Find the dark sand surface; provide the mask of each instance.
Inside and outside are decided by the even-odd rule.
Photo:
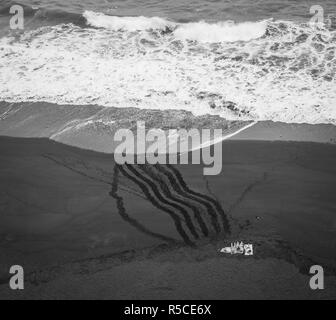
[[[259,122],[254,126],[236,136],[233,137],[234,140],[252,140],[275,141],[302,141],[324,143],[329,143],[336,144],[336,126],[329,124],[320,124],[316,125],[306,124],[291,124],[278,122],[266,121],[262,121],[264,122]]]
[[[112,153],[116,146],[113,139],[116,130],[120,128],[127,128],[135,130],[137,121],[146,121],[146,128],[177,129],[181,128],[212,129],[222,129],[224,135],[230,134],[247,125],[250,122],[236,121],[229,121],[214,115],[194,116],[190,112],[174,110],[145,110],[134,108],[110,108],[92,105],[59,105],[42,102],[34,103],[16,103],[0,102],[0,136],[48,138],[65,144],[96,151]],[[336,126],[329,124],[312,125],[308,124],[290,124],[267,121],[261,122],[231,138],[236,140],[295,141],[302,141],[326,143],[336,143]]]
[[[197,299],[264,298],[336,298],[336,200],[335,196],[336,178],[336,145],[322,143],[274,141],[223,141],[223,170],[219,176],[203,177],[201,165],[181,165],[176,167],[190,189],[212,198],[220,204],[230,222],[231,233],[223,232],[210,240],[202,235],[192,249],[182,242],[171,217],[153,205],[137,185],[124,176],[119,176],[117,196],[122,199],[125,212],[134,219],[127,222],[111,193],[115,176],[113,155],[79,149],[45,139],[0,137],[0,179],[1,183],[0,224],[0,298],[155,298]],[[14,264],[24,265],[26,275],[26,288],[22,293],[8,290],[8,268]],[[319,263],[325,267],[325,290],[317,292],[309,289],[309,266]],[[234,241],[253,243],[255,251],[253,256],[230,256],[218,251]],[[157,234],[177,241],[162,240]],[[139,224],[147,231],[139,230]]]
[[[137,108],[123,108],[105,107],[93,105],[59,105],[42,102],[32,103],[9,103],[0,101],[0,135],[18,137],[27,137],[48,138],[65,144],[106,153],[110,153],[114,152],[116,145],[114,141],[114,135],[117,129],[130,129],[134,132],[136,129],[138,121],[144,121],[147,129],[152,128],[166,130],[184,128],[208,129],[221,128],[225,134],[229,134],[248,124],[250,122],[236,121],[228,121],[218,116],[209,115],[199,116],[194,116],[190,112],[175,110],[144,110]]]

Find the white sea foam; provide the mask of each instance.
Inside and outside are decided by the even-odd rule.
[[[207,26],[233,31],[228,35],[223,35],[219,42],[220,32],[208,35],[193,31],[203,24],[175,24],[169,32],[159,32],[167,27],[167,20],[141,17],[134,20],[117,19],[113,23],[118,27],[82,28],[70,24],[46,27],[23,33],[20,38],[6,37],[0,39],[0,99],[11,102],[32,101],[44,101],[61,104],[95,104],[118,107],[134,107],[146,109],[180,109],[190,111],[197,115],[206,114],[217,114],[230,120],[267,120],[302,123],[336,123],[336,59],[336,32],[314,31],[305,26],[299,26],[289,22],[274,22],[268,21],[234,25],[224,22]],[[106,20],[110,23],[111,17],[101,16],[102,21],[96,18],[96,26]]]
[[[249,22],[237,24],[230,22],[220,22],[212,24],[207,23],[203,21],[196,23],[189,23],[181,25],[176,29],[174,33],[177,39],[184,40],[192,40],[197,41],[203,43],[229,42],[242,41],[247,41],[258,38],[262,37],[265,33],[267,25],[266,21],[256,22]]]

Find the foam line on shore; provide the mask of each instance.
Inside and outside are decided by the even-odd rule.
[[[243,127],[238,130],[223,137],[221,137],[217,138],[212,141],[208,141],[190,150],[191,151],[195,151],[212,145],[223,141],[231,138],[240,133],[257,124],[258,122],[259,121],[255,121]]]

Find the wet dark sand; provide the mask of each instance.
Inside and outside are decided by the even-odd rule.
[[[235,132],[240,128],[245,126],[250,122],[236,121],[228,121],[218,116],[213,115],[195,116],[189,112],[176,110],[144,110],[136,108],[121,108],[105,107],[94,105],[59,105],[42,102],[36,103],[10,103],[0,101],[0,135],[16,137],[47,138],[69,145],[85,149],[108,153],[112,153],[116,145],[113,138],[116,130],[120,128],[135,130],[137,121],[146,121],[146,128],[177,129],[181,128],[212,129],[222,129],[224,135]],[[266,121],[261,122],[233,137],[234,140],[292,141],[301,141],[325,143],[336,143],[336,126],[329,124],[312,125],[308,124],[291,124]]]
[[[192,191],[213,199],[221,208],[229,220],[231,232],[221,231],[218,235],[212,234],[207,237],[197,228],[198,240],[194,238],[184,219],[182,225],[195,247],[186,245],[170,214],[159,208],[128,175],[142,171],[141,167],[126,168],[126,174],[118,173],[118,189],[113,191],[115,176],[113,155],[79,149],[45,139],[0,137],[1,152],[0,157],[1,196],[0,211],[0,298],[103,298],[110,299],[133,298],[220,299],[243,298],[336,298],[336,200],[335,196],[336,178],[336,145],[323,143],[272,141],[223,141],[223,169],[221,175],[204,178],[201,166],[191,165],[175,166],[183,180]],[[8,268],[13,264],[23,265],[26,272],[26,289],[22,292],[12,292],[7,288]],[[238,257],[219,253],[219,249],[239,240],[254,244],[255,251],[253,257]],[[318,292],[309,289],[309,266],[319,263],[326,268],[325,290]],[[178,195],[169,184],[155,184],[168,194],[172,202],[182,201],[193,224],[197,225],[189,195]],[[153,173],[150,167],[143,175],[150,180]],[[211,229],[211,219],[206,221],[207,228]]]

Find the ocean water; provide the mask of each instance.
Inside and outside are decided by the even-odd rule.
[[[0,101],[15,102],[38,102],[43,101],[60,104],[97,105],[121,108],[135,107],[141,109],[171,109],[191,111],[195,115],[218,115],[229,120],[268,120],[292,123],[336,123],[336,1],[276,0],[249,1],[245,0],[168,1],[140,0],[113,1],[93,0],[69,0],[17,1],[24,7],[25,19],[24,30],[9,30],[9,9],[15,2],[2,0],[0,4]],[[314,14],[310,10],[312,5],[319,5],[323,10],[324,23],[314,26],[309,23]]]

